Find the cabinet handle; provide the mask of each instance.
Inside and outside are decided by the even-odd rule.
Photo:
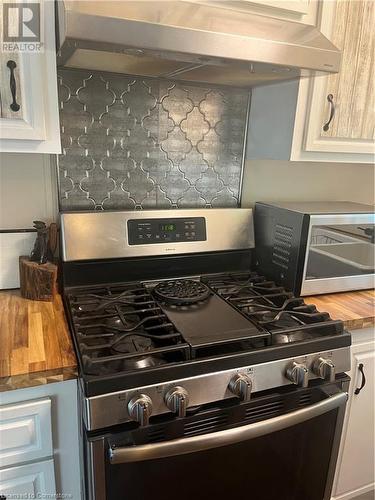
[[[363,363],[361,363],[358,365],[358,369],[361,373],[362,377],[362,381],[360,387],[355,389],[354,394],[357,395],[359,394],[365,385],[366,383],[366,379],[364,371],[364,367]]]
[[[14,75],[14,71],[17,66],[17,64],[12,60],[8,60],[7,65],[10,71],[10,88],[13,102],[10,105],[10,109],[15,112],[19,111],[20,107],[16,100],[16,91],[17,93],[16,80]]]
[[[324,124],[323,129],[324,131],[328,131],[329,129],[330,124],[334,117],[335,113],[335,106],[333,100],[333,96],[332,94],[328,94],[327,99],[330,105],[330,115],[328,120],[327,123]]]

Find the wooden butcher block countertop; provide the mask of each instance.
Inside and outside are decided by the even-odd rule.
[[[318,310],[328,312],[332,319],[340,319],[344,321],[345,327],[349,330],[359,329],[369,327],[375,325],[375,290],[367,290],[363,291],[356,291],[304,297],[305,302],[316,306]]]
[[[53,302],[34,301],[22,298],[18,290],[0,291],[0,391],[51,383],[77,377],[77,363],[71,338],[65,316],[61,296],[57,295]]]

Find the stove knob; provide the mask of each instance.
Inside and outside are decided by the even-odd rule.
[[[176,414],[180,417],[185,417],[189,401],[188,393],[183,387],[179,386],[175,386],[167,392],[164,399],[165,403],[169,410]]]
[[[294,361],[287,367],[286,373],[286,377],[294,384],[306,388],[308,385],[308,370],[305,365]]]
[[[138,422],[142,426],[146,426],[149,422],[149,418],[152,413],[152,402],[149,396],[144,394],[140,394],[134,397],[129,401],[128,406],[128,412],[131,419]]]
[[[327,358],[320,357],[315,360],[312,366],[313,373],[320,378],[334,382],[335,380],[335,366],[331,359]]]
[[[239,397],[241,401],[249,401],[251,397],[252,384],[252,380],[247,375],[239,373],[232,378],[230,382],[228,387],[231,392],[235,395]]]

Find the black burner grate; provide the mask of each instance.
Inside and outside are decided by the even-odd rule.
[[[294,297],[292,293],[259,275],[255,273],[236,273],[212,276],[206,279],[207,284],[255,323],[271,332],[273,344],[288,343],[311,339],[320,336],[342,333],[342,324],[331,320],[329,314],[325,312],[319,312],[314,305],[305,304],[302,298]]]
[[[189,348],[178,331],[155,301],[149,291],[140,283],[125,285],[86,289],[72,293],[67,297],[76,339],[81,356],[85,373],[95,375],[111,374],[123,371],[128,371],[157,366],[170,362],[184,360],[189,358]]]

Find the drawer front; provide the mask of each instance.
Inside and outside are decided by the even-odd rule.
[[[51,400],[47,397],[46,399],[0,406],[0,467],[8,466],[28,461],[45,458],[52,456],[53,451],[52,444],[51,421]]]
[[[0,470],[0,494],[5,498],[26,498],[30,499],[35,498],[56,498],[56,491],[54,469],[54,464],[53,460],[47,460],[41,462]]]

